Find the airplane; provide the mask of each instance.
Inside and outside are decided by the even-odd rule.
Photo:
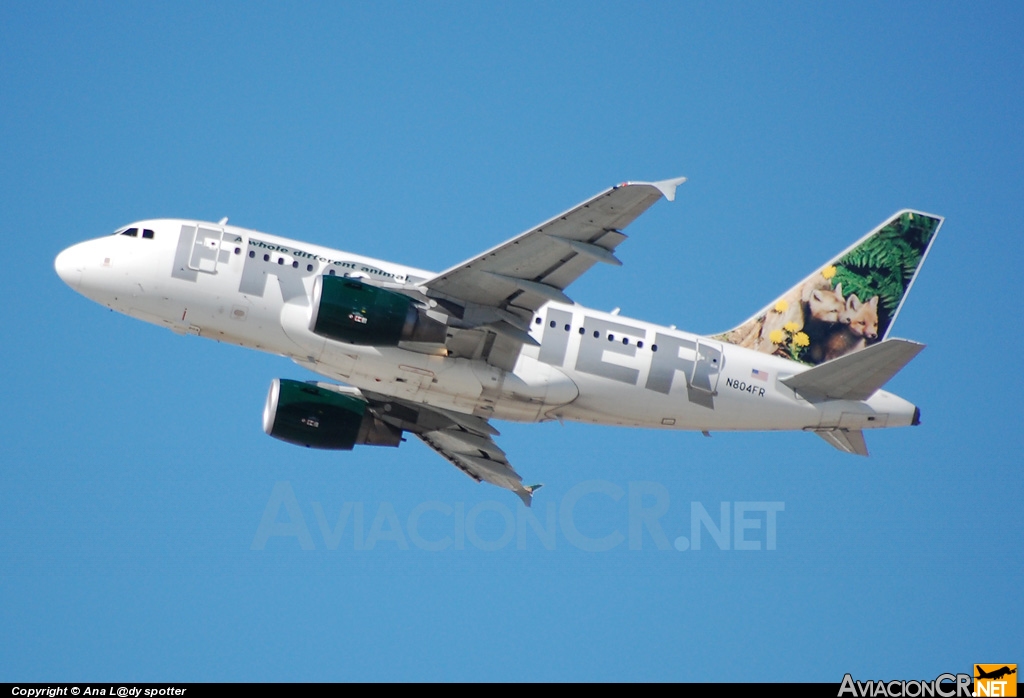
[[[614,251],[627,238],[622,230],[662,197],[672,202],[683,177],[661,181],[620,183],[507,241],[438,273],[229,225],[186,219],[143,220],[65,249],[55,259],[56,274],[72,289],[103,306],[184,335],[194,335],[284,356],[328,380],[319,381],[273,380],[264,406],[263,428],[272,437],[311,448],[349,450],[357,445],[398,446],[410,432],[473,479],[511,490],[528,506],[538,485],[526,486],[495,439],[494,421],[539,422],[554,420],[671,430],[714,431],[803,430],[817,435],[842,452],[868,455],[863,430],[920,424],[920,409],[881,388],[925,347],[888,335],[944,219],[914,210],[901,210],[734,329],[714,335],[698,335],[578,305],[565,293],[570,284],[597,263],[622,265]]]
[[[977,673],[975,677],[977,679],[990,679],[997,680],[1009,675],[1016,673],[1016,667],[1011,669],[1010,666],[1005,665],[998,669],[988,672],[981,669],[979,665],[975,665]]]

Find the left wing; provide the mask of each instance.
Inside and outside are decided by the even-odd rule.
[[[379,394],[360,391],[363,397],[368,400],[371,411],[384,422],[414,434],[443,457],[476,481],[484,481],[512,491],[520,497],[526,506],[530,506],[533,492],[541,485],[524,486],[521,477],[510,464],[504,452],[491,438],[500,433],[483,418],[402,400]]]
[[[626,237],[621,231],[661,197],[674,200],[676,189],[686,178],[678,178],[651,183],[625,183],[612,187],[573,208],[502,244],[445,271],[424,283],[431,295],[486,306],[533,311],[549,301],[571,302],[562,291],[597,262],[621,264],[611,251]]]
[[[549,301],[573,303],[563,291],[576,279],[598,262],[621,265],[612,252],[626,238],[622,230],[663,196],[673,201],[676,189],[686,178],[677,178],[653,183],[627,182],[611,188],[502,244],[439,274],[422,285],[428,295],[455,317],[447,345],[450,355],[481,359],[506,370],[513,367],[523,344],[538,344],[528,333],[531,314]]]

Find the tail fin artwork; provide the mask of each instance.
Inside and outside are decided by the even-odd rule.
[[[785,357],[804,364],[818,365],[886,339],[943,221],[941,217],[910,210],[903,210],[859,240],[741,325],[715,337],[721,341]]]

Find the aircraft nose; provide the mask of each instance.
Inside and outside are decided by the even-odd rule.
[[[55,271],[64,282],[73,289],[78,291],[80,285],[82,273],[81,255],[77,244],[64,250],[57,255],[54,262]]]

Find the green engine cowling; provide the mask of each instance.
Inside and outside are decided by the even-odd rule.
[[[312,298],[312,315],[309,327],[312,332],[320,336],[353,344],[366,345],[396,346],[400,341],[445,343],[447,325],[431,317],[408,296],[371,285],[355,279],[333,276],[320,276],[315,279]]]
[[[350,450],[357,445],[399,446],[403,431],[376,418],[367,408],[367,403],[358,397],[322,388],[314,384],[285,379],[274,379],[269,390],[263,414],[264,432],[275,438],[291,443],[312,448],[336,450]]]

